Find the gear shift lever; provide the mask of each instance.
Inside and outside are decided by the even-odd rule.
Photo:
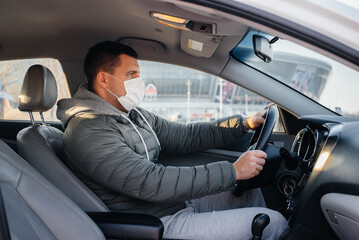
[[[262,235],[263,231],[270,221],[270,219],[268,215],[264,213],[258,213],[254,218],[252,222],[252,229],[251,227],[253,237],[252,240],[261,240]]]

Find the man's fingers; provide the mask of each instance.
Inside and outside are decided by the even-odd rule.
[[[266,115],[266,110],[264,110],[262,111],[257,113],[256,116],[255,121],[255,125],[257,125],[257,126],[261,124],[264,124],[265,118],[264,116]]]
[[[261,110],[263,111],[258,112],[247,118],[245,120],[244,124],[247,129],[251,129],[251,130],[255,129],[262,124],[264,124],[264,117],[266,113],[266,110]]]
[[[252,129],[256,127],[255,124],[255,118],[254,120],[255,116],[256,115],[252,115],[252,116],[246,119],[247,123],[249,128]]]
[[[267,111],[268,110],[263,110],[261,111],[260,112],[260,113],[263,119],[266,115]]]
[[[264,151],[260,150],[254,150],[250,151],[255,157],[265,159],[267,158],[267,155]]]
[[[260,150],[254,150],[243,153],[238,160],[234,163],[233,163],[236,173],[236,179],[239,180],[243,180],[251,178],[258,175],[263,169],[264,164],[265,166],[265,160],[267,156],[268,155],[264,152]]]
[[[257,165],[256,168],[257,171],[261,172],[263,170],[263,166],[259,165]]]
[[[264,166],[265,164],[265,160],[262,158],[258,158],[256,161],[257,164],[261,166]]]
[[[264,124],[265,120],[264,118],[259,118],[257,122],[258,122],[259,126],[261,124]]]

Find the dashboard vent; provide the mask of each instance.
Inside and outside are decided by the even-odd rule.
[[[302,131],[298,134],[297,139],[293,148],[292,147],[292,152],[296,154],[297,155],[299,155],[300,147],[302,143],[304,135],[306,131]]]

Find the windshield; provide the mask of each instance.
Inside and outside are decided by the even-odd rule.
[[[232,52],[233,56],[244,63],[268,75],[298,91],[324,106],[344,116],[359,116],[359,72],[338,62],[306,48],[289,41],[281,39],[271,44],[273,53],[272,60],[268,63],[256,56],[253,49],[253,35],[260,35],[265,37],[270,40],[275,37],[256,31],[250,31],[247,35],[236,47]]]

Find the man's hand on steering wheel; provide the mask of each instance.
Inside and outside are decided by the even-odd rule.
[[[255,130],[255,129],[263,124],[264,124],[265,119],[264,117],[267,111],[266,110],[262,110],[262,111],[256,113],[249,117],[245,119],[243,123],[245,128],[248,130]]]
[[[236,172],[236,179],[242,181],[238,181],[236,188],[233,193],[237,197],[241,195],[244,191],[252,188],[261,187],[261,180],[266,178],[260,175],[260,174],[265,166],[267,155],[264,151],[268,143],[276,121],[278,113],[276,109],[272,108],[268,108],[267,110],[261,111],[246,119],[243,124],[248,129],[256,129],[249,144],[248,151],[242,154],[240,158],[233,164]],[[246,173],[242,171],[246,169]]]
[[[238,158],[236,162],[233,163],[236,175],[236,180],[244,180],[252,178],[258,175],[263,169],[263,167],[265,163],[265,159],[267,158],[267,154],[264,152],[260,150],[251,150],[253,151],[248,151],[244,153]]]
[[[233,165],[235,169],[236,175],[236,180],[244,180],[249,179],[258,175],[262,170],[265,163],[265,160],[267,156],[266,153],[260,150],[251,150],[253,151],[248,151],[242,154],[241,156]],[[262,110],[245,119],[243,124],[247,130],[254,130],[265,123],[265,119],[264,117],[267,111],[266,110]]]

